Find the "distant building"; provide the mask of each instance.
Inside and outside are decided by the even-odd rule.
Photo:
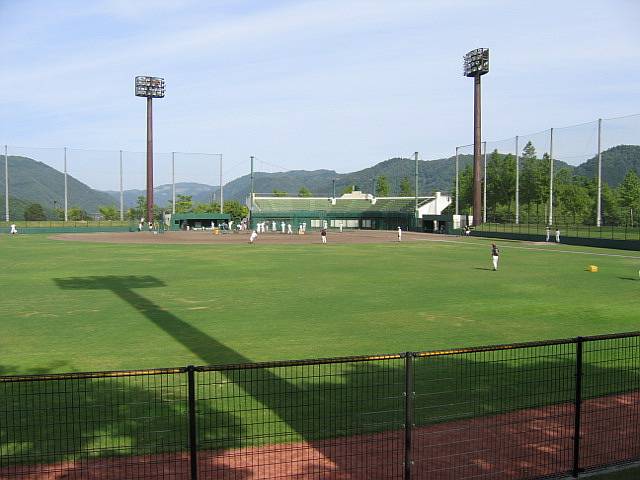
[[[427,215],[440,215],[451,203],[451,197],[437,192],[432,196],[418,196],[418,209],[416,213],[416,197],[378,197],[356,190],[336,198],[318,197],[294,197],[254,196],[250,203],[252,227],[258,222],[284,221],[296,228],[302,223],[306,223],[308,228],[321,228],[325,221],[330,228],[346,228],[388,230],[395,229],[399,226],[407,230],[422,230],[422,216]]]

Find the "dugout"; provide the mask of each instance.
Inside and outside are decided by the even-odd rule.
[[[423,231],[427,233],[435,233],[452,234],[455,228],[454,223],[454,215],[422,215],[422,221]]]
[[[170,223],[170,230],[186,230],[187,224],[190,230],[205,230],[215,228],[220,228],[229,224],[231,218],[229,214],[213,213],[185,213],[181,214],[176,214],[172,215]]]

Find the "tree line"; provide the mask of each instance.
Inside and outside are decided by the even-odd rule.
[[[591,225],[596,224],[597,179],[573,174],[569,169],[561,167],[554,171],[553,184],[553,205],[554,217],[564,223]],[[519,194],[521,223],[545,223],[549,213],[550,179],[550,158],[547,152],[539,158],[532,142],[527,142],[520,157]],[[488,157],[486,166],[487,220],[502,223],[513,222],[515,217],[516,159],[513,154],[502,154],[495,149]],[[634,170],[629,170],[621,184],[615,189],[602,182],[601,209],[602,223],[608,225],[624,225],[638,223],[633,219],[640,215],[640,179]],[[473,168],[470,164],[459,173],[459,211],[463,214],[472,214],[472,206]],[[454,180],[452,200],[452,211],[455,207],[455,178]]]

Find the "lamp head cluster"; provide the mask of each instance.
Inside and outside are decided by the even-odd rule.
[[[467,53],[464,57],[464,76],[469,77],[474,77],[483,75],[489,72],[489,48],[478,48]]]
[[[146,76],[135,76],[135,95],[140,97],[155,98],[163,98],[165,95],[165,81],[163,78]]]

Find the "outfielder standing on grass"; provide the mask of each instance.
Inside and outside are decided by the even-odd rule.
[[[398,242],[400,242],[402,239],[402,231],[400,226],[398,226],[397,233],[398,238]]]
[[[327,243],[327,232],[326,228],[323,228],[321,231],[321,235],[322,243],[325,244]]]
[[[255,230],[253,230],[250,236],[249,244],[253,244],[258,235],[257,234]]]
[[[499,255],[499,250],[495,243],[492,243],[491,250],[492,259],[493,265],[493,271],[497,271],[498,267]]]

